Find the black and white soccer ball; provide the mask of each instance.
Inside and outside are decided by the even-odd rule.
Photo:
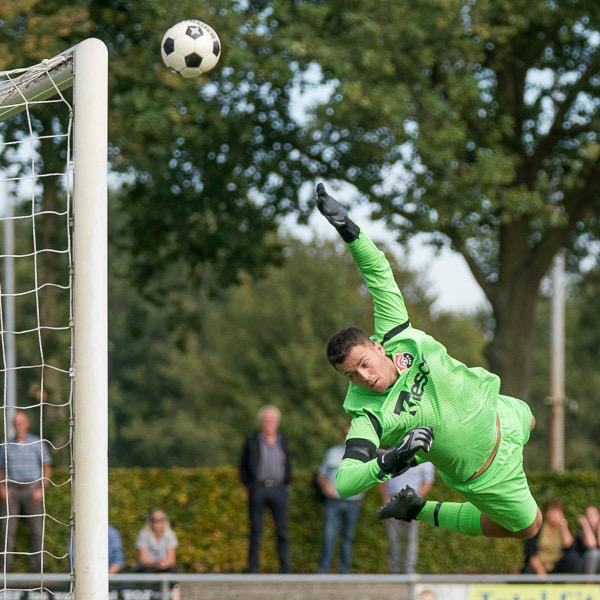
[[[161,45],[161,55],[166,66],[173,72],[181,75],[186,78],[195,78],[215,67],[219,59],[221,51],[220,41],[216,33],[208,24],[196,19],[190,19],[179,22],[168,29],[163,37]]]

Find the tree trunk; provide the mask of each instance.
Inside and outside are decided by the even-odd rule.
[[[484,350],[490,366],[490,370],[499,375],[502,382],[501,393],[527,400],[529,393],[529,380],[531,369],[531,356],[529,351],[532,329],[532,324],[534,311],[532,306],[509,306],[493,312],[496,319],[496,328],[494,337]]]
[[[485,351],[491,370],[501,377],[501,392],[528,401],[531,364],[531,340],[535,310],[540,283],[548,269],[556,253],[565,242],[568,232],[567,228],[557,228],[551,231],[532,249],[529,244],[530,234],[530,224],[527,216],[520,219],[500,226],[498,278],[495,283],[486,283],[480,271],[475,273],[483,283],[482,287],[492,306],[495,321],[494,336]]]
[[[498,289],[496,294],[491,298],[495,323],[494,337],[486,347],[485,354],[489,362],[490,369],[501,377],[501,393],[517,397],[523,400],[528,400],[531,363],[531,340],[537,295],[537,290],[539,282],[535,285],[525,277],[519,277],[516,282],[508,282],[504,289]]]

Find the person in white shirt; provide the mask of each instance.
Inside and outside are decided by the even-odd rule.
[[[165,512],[159,509],[154,509],[150,514],[149,518],[144,528],[140,530],[136,542],[136,547],[138,551],[138,571],[155,572],[173,571],[176,564],[176,549],[178,542],[175,532],[171,529],[169,521]]]

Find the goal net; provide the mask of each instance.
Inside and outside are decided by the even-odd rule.
[[[108,598],[107,485],[107,278],[106,252],[107,90],[107,51],[100,40],[90,39],[59,55],[30,68],[0,72],[0,308],[2,403],[0,463],[0,598]],[[58,592],[51,582],[55,573],[70,573],[68,585]]]

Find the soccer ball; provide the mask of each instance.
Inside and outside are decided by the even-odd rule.
[[[192,78],[197,77],[213,68],[219,60],[221,49],[220,41],[215,31],[207,24],[199,20],[191,19],[179,22],[168,29],[163,37],[161,45],[161,55],[166,66],[173,72],[181,75],[186,78]]]

